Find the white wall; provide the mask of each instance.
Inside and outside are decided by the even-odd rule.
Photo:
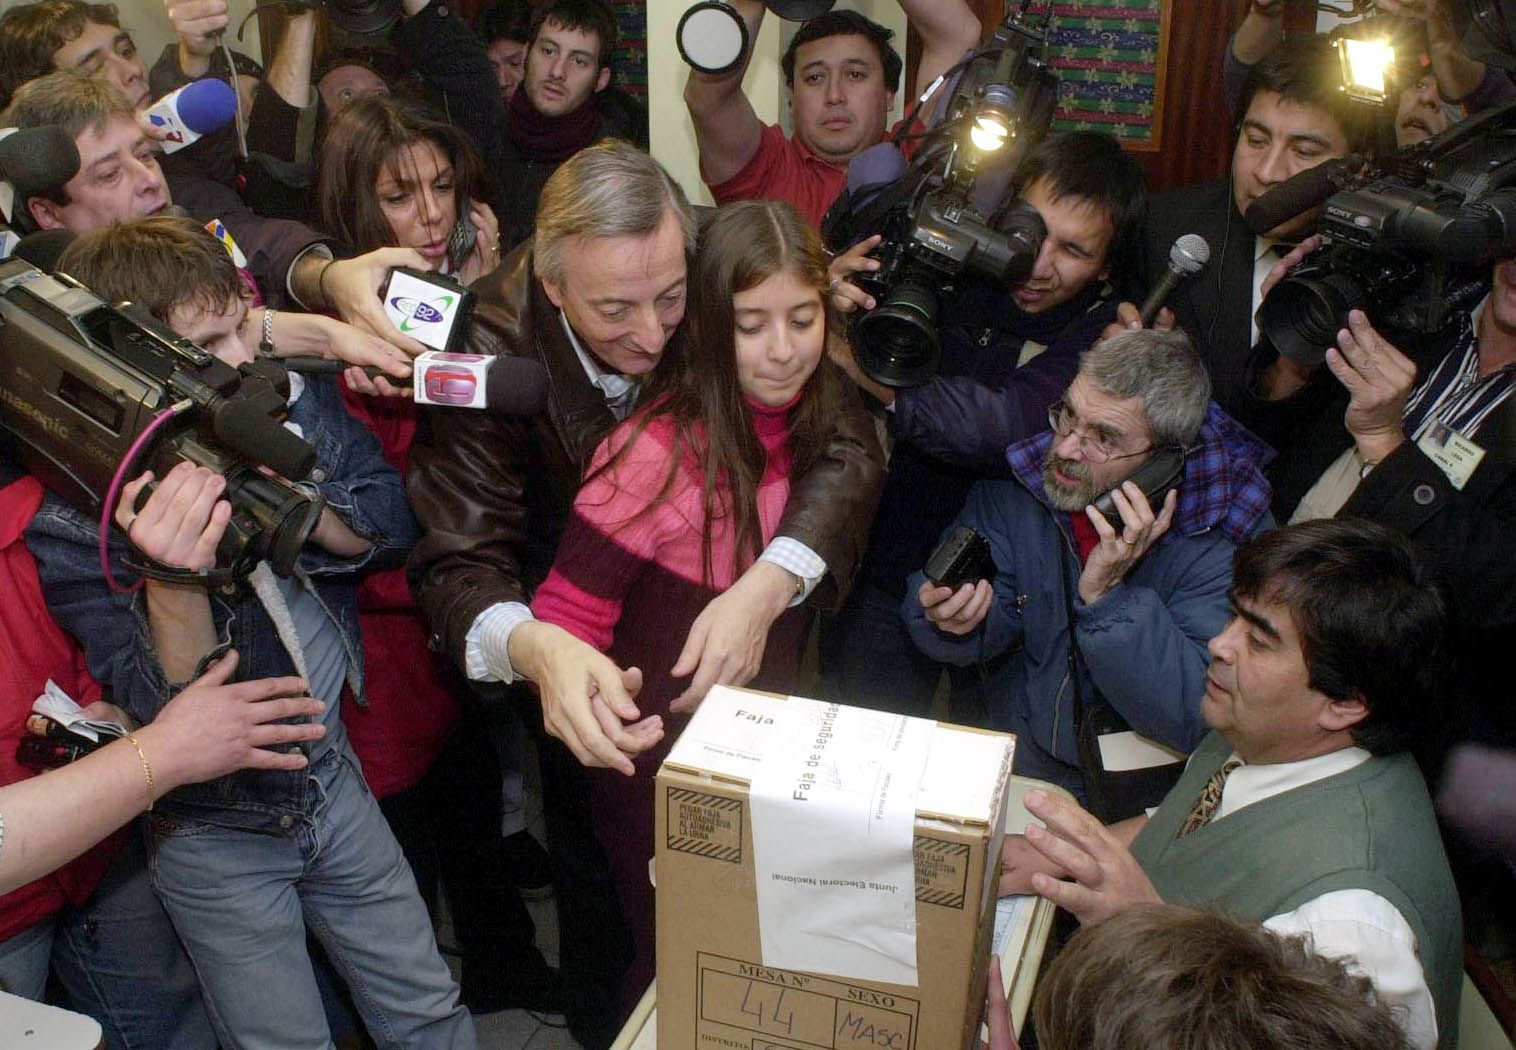
[[[699,177],[694,130],[682,98],[688,68],[678,53],[674,35],[678,21],[693,0],[647,0],[650,138],[652,152],[677,179],[694,202],[708,204],[712,201]],[[766,16],[743,86],[761,121],[789,126],[788,104],[779,64],[784,45],[796,27],[771,15]],[[845,0],[839,6],[852,8],[895,30],[895,45],[904,57],[906,24],[904,14],[894,0]],[[904,90],[896,97],[896,111],[890,120],[897,119],[904,104]]]
[[[121,23],[131,34],[148,67],[152,66],[166,45],[174,39],[163,3],[159,0],[115,0]],[[228,42],[233,49],[261,61],[261,51],[257,18],[249,21],[242,42],[237,41],[232,31],[254,6],[254,0],[228,0],[232,18]],[[0,11],[19,5],[18,0],[0,0]]]

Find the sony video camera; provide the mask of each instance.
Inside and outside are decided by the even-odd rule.
[[[1437,333],[1476,305],[1488,290],[1491,265],[1516,253],[1516,102],[1459,122],[1436,136],[1392,155],[1368,172],[1321,185],[1338,191],[1326,199],[1319,228],[1325,245],[1283,279],[1262,302],[1258,319],[1260,332],[1281,355],[1305,365],[1317,365],[1354,308],[1368,311],[1375,325],[1422,336]],[[1249,209],[1268,207],[1268,194]]]
[[[1025,4],[1008,16],[985,47],[961,64],[961,76],[939,122],[922,136],[909,166],[898,148],[911,119],[894,140],[868,149],[850,164],[848,190],[827,214],[822,227],[830,250],[841,251],[869,235],[883,235],[875,254],[882,264],[877,272],[856,274],[853,279],[876,300],[876,308],[854,316],[851,339],[861,369],[884,385],[898,387],[922,384],[935,372],[939,354],[936,326],[940,303],[955,292],[957,280],[966,275],[980,275],[1009,285],[1027,278],[1047,232],[1036,210],[1017,200],[992,225],[977,207],[975,191],[982,175],[1008,176],[1050,127],[1058,82],[1045,57],[1050,6],[1038,25],[1025,15]]]
[[[50,276],[18,258],[0,261],[0,431],[27,469],[67,501],[98,516],[120,465],[132,457],[127,479],[151,468],[160,479],[181,460],[207,467],[225,476],[232,516],[217,553],[217,571],[239,579],[263,559],[280,575],[288,575],[323,508],[323,501],[259,470],[260,464],[291,480],[305,480],[315,463],[315,448],[281,425],[287,414],[288,376],[278,364],[261,360],[234,369],[129,304],[110,305],[64,275]],[[176,579],[177,571],[155,565],[143,567],[150,574]],[[173,407],[174,414],[154,428],[155,421]]]

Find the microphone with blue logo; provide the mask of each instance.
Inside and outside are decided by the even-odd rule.
[[[145,111],[147,119],[156,127],[164,130],[165,134],[161,147],[165,153],[173,153],[194,143],[205,135],[219,130],[231,122],[236,115],[237,101],[235,93],[230,84],[215,78],[204,78],[190,83],[165,95]]]
[[[407,267],[397,267],[392,270],[381,295],[383,306],[390,321],[403,334],[435,351],[454,351],[461,342],[473,309],[474,294],[460,284],[438,273]]]

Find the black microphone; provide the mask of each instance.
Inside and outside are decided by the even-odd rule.
[[[0,140],[0,178],[10,182],[16,188],[16,211],[24,210],[24,202],[29,197],[59,189],[79,172],[80,158],[72,137],[60,127],[48,125],[14,130]]]
[[[1244,222],[1255,235],[1264,235],[1284,223],[1322,204],[1336,193],[1351,186],[1366,161],[1360,154],[1349,154],[1298,173],[1254,200],[1243,214]]]
[[[537,360],[501,354],[491,362],[485,383],[485,410],[495,415],[514,416],[530,416],[539,413],[547,406],[548,379],[545,367]],[[278,360],[291,372],[303,374],[338,374],[352,366],[347,362],[311,356],[294,356]],[[386,376],[393,383],[396,379],[377,366],[363,366],[364,373],[371,378]]]
[[[1141,323],[1144,328],[1149,327],[1167,299],[1184,279],[1199,272],[1207,265],[1210,255],[1209,245],[1201,235],[1191,233],[1180,236],[1171,247],[1167,271],[1150,293],[1140,308]]]
[[[860,234],[875,232],[877,216],[872,215],[870,207],[906,174],[909,166],[900,148],[891,142],[881,142],[867,148],[854,157],[847,167],[845,190],[830,207],[822,221],[822,231],[827,244],[835,250],[843,250],[860,238]]]
[[[27,262],[46,273],[56,273],[59,259],[68,246],[76,239],[77,234],[70,230],[58,228],[28,234],[20,239],[13,252],[13,256]]]

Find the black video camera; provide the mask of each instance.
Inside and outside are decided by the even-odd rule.
[[[279,574],[288,576],[323,508],[323,501],[259,470],[260,464],[293,481],[307,479],[315,463],[315,448],[281,425],[287,415],[288,377],[281,366],[263,359],[234,369],[130,304],[110,305],[67,276],[50,276],[17,258],[0,262],[0,431],[25,467],[61,497],[89,513],[99,516],[121,464],[132,458],[129,477],[149,468],[160,478],[183,460],[223,474],[232,516],[217,552],[217,569],[239,579],[263,559]],[[177,570],[145,565],[147,573],[175,579]]]
[[[1277,285],[1260,305],[1259,331],[1281,355],[1305,365],[1319,364],[1353,308],[1368,311],[1376,325],[1423,336],[1440,332],[1479,302],[1488,290],[1491,264],[1516,253],[1516,102],[1457,123],[1440,134],[1392,155],[1326,200],[1319,229],[1325,245]]]
[[[934,373],[940,353],[936,327],[940,303],[957,290],[956,282],[965,275],[983,276],[1010,285],[1025,279],[1034,265],[1047,230],[1036,210],[1015,200],[992,225],[976,205],[975,192],[982,174],[1012,172],[1050,126],[1058,82],[1046,59],[1046,37],[1051,7],[1038,25],[1021,10],[1010,13],[985,47],[961,64],[961,77],[940,121],[922,137],[910,166],[901,174],[884,164],[878,177],[856,176],[862,156],[849,171],[849,188],[828,213],[822,226],[829,249],[840,252],[865,237],[880,233],[879,270],[852,278],[878,303],[873,309],[855,316],[851,337],[860,367],[878,382],[893,387],[920,385]],[[895,139],[898,144],[913,121],[907,120]],[[882,144],[865,153],[895,148]],[[894,165],[905,166],[896,150]]]

